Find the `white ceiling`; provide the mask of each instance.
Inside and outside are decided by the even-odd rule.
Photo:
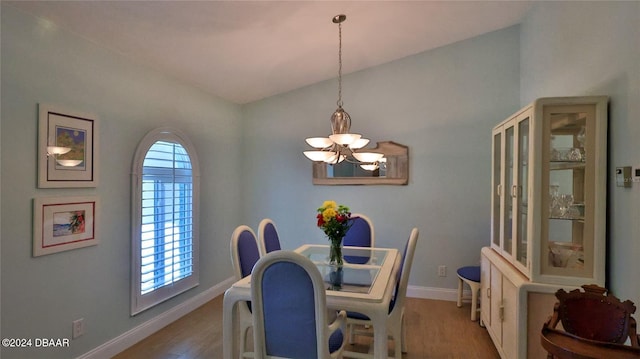
[[[101,45],[228,100],[242,104],[285,92],[337,76],[338,28],[331,20],[337,14],[347,14],[347,20],[342,24],[343,42],[343,70],[344,74],[387,62],[519,23],[532,3],[528,1],[2,1],[46,20],[50,28],[65,28]]]

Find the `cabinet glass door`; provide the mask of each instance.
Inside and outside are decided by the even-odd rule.
[[[528,190],[529,186],[530,156],[530,112],[524,112],[493,131],[493,194],[492,245],[496,248],[523,272],[528,272],[528,233],[527,229],[529,209]]]
[[[527,229],[528,219],[528,192],[529,152],[529,127],[530,120],[528,116],[518,121],[518,151],[517,186],[514,191],[515,197],[515,202],[518,209],[516,236],[515,251],[516,260],[525,267],[527,267],[528,233]]]
[[[493,170],[492,175],[492,224],[491,228],[492,244],[495,247],[500,248],[501,228],[502,228],[501,221],[502,216],[501,213],[501,198],[503,197],[502,174],[502,137],[502,127],[499,128],[493,132],[493,161],[492,166]]]
[[[515,159],[515,155],[514,151],[515,145],[515,129],[513,125],[510,125],[505,131],[505,175],[504,184],[505,194],[503,197],[503,206],[504,210],[503,217],[503,237],[502,250],[513,256],[513,225],[515,216],[514,215],[514,171],[513,167]]]
[[[544,109],[545,126],[543,156],[543,161],[547,170],[543,177],[542,187],[543,195],[543,215],[541,259],[542,274],[584,277],[591,277],[593,273],[593,249],[594,183],[595,165],[593,160],[595,149],[595,112],[593,106],[555,106]]]

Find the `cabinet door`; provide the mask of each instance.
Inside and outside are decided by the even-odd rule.
[[[493,129],[492,168],[492,209],[491,232],[492,241],[491,246],[509,260],[513,255],[513,251],[514,213],[512,191],[515,179],[513,165],[516,154],[514,150],[516,145],[514,121],[509,121],[504,124]]]
[[[514,233],[513,253],[515,260],[515,264],[525,273],[529,273],[529,265],[528,261],[529,255],[529,233],[528,228],[529,204],[530,206],[529,195],[530,143],[530,112],[527,112],[517,117],[516,134],[517,153],[514,184],[512,192],[513,202],[513,206],[516,210],[513,221]]]
[[[491,322],[491,308],[492,310],[490,294],[491,286],[490,288],[491,280],[491,264],[489,260],[486,256],[482,255],[481,258],[481,285],[480,298],[481,302],[480,306],[481,310],[481,319],[485,327],[490,327],[492,323]]]
[[[558,281],[572,277],[579,281],[601,277],[596,272],[595,235],[596,225],[604,216],[603,210],[595,206],[603,207],[604,203],[595,197],[604,190],[596,187],[596,179],[600,171],[604,172],[607,168],[598,168],[597,158],[606,152],[606,145],[602,149],[601,134],[598,133],[595,105],[571,105],[569,106],[545,106],[543,112],[543,143],[542,210],[542,237],[540,243],[540,266],[542,275],[556,276]],[[598,254],[598,258],[604,255]]]
[[[497,126],[492,133],[493,137],[492,158],[492,193],[491,206],[492,210],[491,235],[491,246],[496,249],[502,249],[502,242],[501,240],[504,236],[504,205],[503,201],[504,195],[504,188],[503,184],[504,180],[504,134],[502,126]]]
[[[516,286],[503,276],[502,281],[502,303],[501,307],[502,315],[502,348],[506,358],[517,358],[518,340],[518,335],[526,335],[522,333],[518,333],[517,322],[518,311],[517,304],[517,298],[518,292]]]
[[[494,333],[494,338],[500,343],[495,343],[496,345],[501,347],[503,342],[502,327],[503,314],[502,307],[502,275],[498,269],[492,264],[490,267],[490,304],[491,308],[490,315],[490,321],[491,325],[487,327]]]
[[[529,217],[531,202],[529,198],[529,183],[531,179],[530,169],[531,157],[531,137],[530,133],[531,121],[531,111],[524,111],[500,126],[496,127],[493,132],[492,205],[492,247],[497,250],[520,270],[528,276],[530,272],[529,254],[530,250],[529,239]]]
[[[503,226],[502,231],[503,235],[502,246],[501,250],[506,254],[510,260],[513,255],[513,239],[515,227],[514,223],[517,216],[514,212],[518,207],[514,207],[514,190],[516,186],[515,179],[514,163],[516,162],[515,139],[515,129],[514,122],[512,121],[505,127],[504,134],[505,138],[504,153],[504,195],[502,198],[502,206],[503,206],[501,222]]]

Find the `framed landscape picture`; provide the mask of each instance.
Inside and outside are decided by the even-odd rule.
[[[38,187],[43,188],[82,187],[96,187],[98,182],[98,166],[97,162],[98,156],[98,121],[96,116],[65,109],[52,105],[40,104],[39,109]]]
[[[33,257],[79,248],[95,245],[99,242],[96,235],[97,203],[97,196],[79,196],[77,197],[43,197],[34,199],[34,222],[33,245]]]

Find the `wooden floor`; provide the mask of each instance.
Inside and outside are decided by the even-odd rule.
[[[499,356],[486,330],[480,327],[478,323],[470,321],[470,304],[466,304],[461,308],[457,308],[455,302],[408,298],[406,305],[407,346],[408,352],[403,354],[403,359],[498,359]],[[116,359],[202,359],[206,358],[215,359],[222,357],[222,296],[220,296],[114,357]],[[373,343],[372,338],[358,335],[356,343],[346,345],[345,350],[361,352],[368,352]],[[389,341],[391,355],[394,342]]]

